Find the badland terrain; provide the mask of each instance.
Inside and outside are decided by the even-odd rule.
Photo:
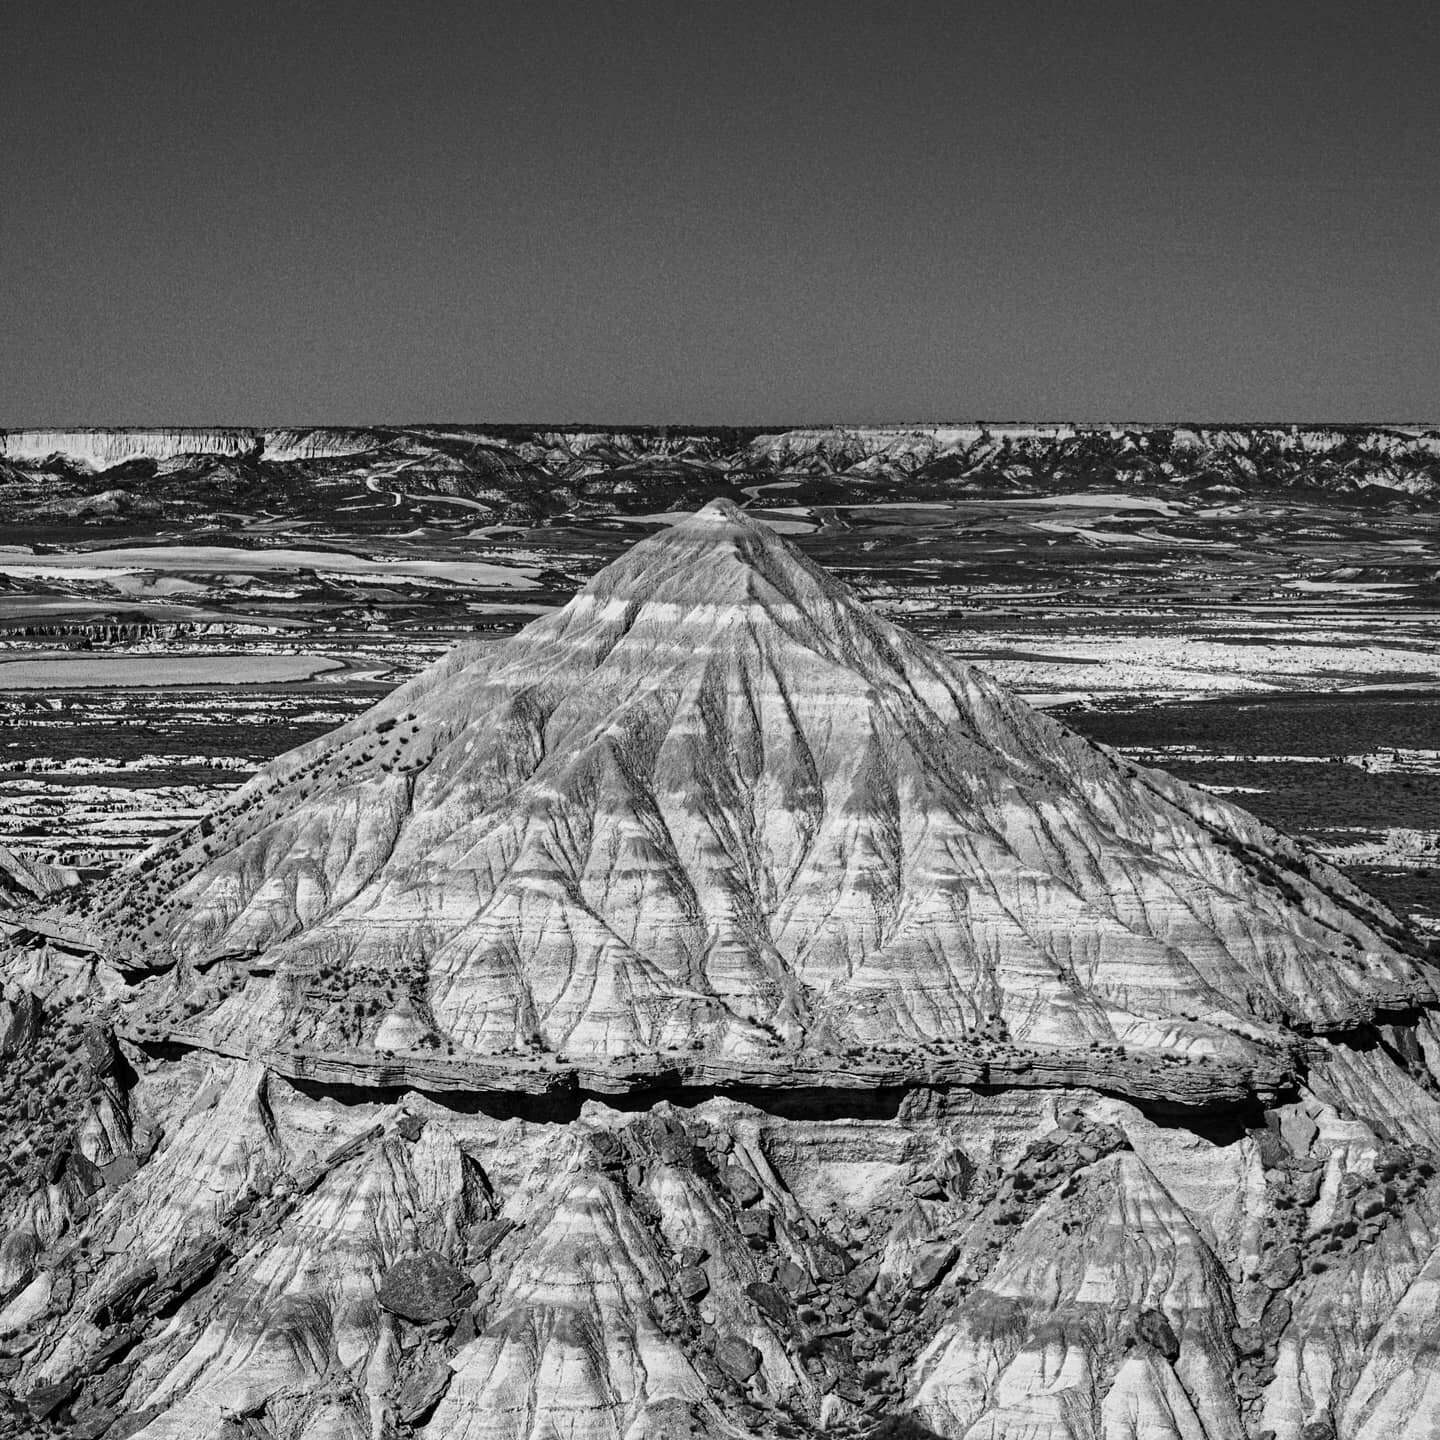
[[[3,438],[0,729],[0,1086],[8,1146],[0,1165],[0,1365],[10,1434],[258,1437],[970,1436],[1106,1440],[1318,1440],[1426,1434],[1440,1422],[1436,1334],[1440,1045],[1436,1009],[1435,485],[1440,439],[1424,431],[1029,426],[785,432],[399,427],[360,430],[13,432]]]

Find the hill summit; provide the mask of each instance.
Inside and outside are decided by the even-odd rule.
[[[1243,811],[1102,750],[1025,706],[992,681],[872,614],[851,591],[726,500],[636,545],[561,608],[497,647],[463,646],[354,722],[274,763],[207,820],[143,858],[100,919],[132,970],[170,970],[134,1032],[375,1083],[424,1082],[428,1088],[629,1088],[657,1083],[887,1083],[897,1078],[1080,1084],[1191,1105],[1276,1090],[1296,1033],[1342,1029],[1433,994],[1381,907]]]

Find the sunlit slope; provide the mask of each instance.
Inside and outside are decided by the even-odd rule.
[[[1070,1056],[1071,1078],[1093,1081],[1115,1053],[1165,1061],[1149,1080],[1104,1080],[1203,1100],[1207,1062],[1268,1065],[1290,1032],[1335,1029],[1432,994],[1428,978],[1399,947],[1394,920],[1332,871],[1237,808],[1113,757],[869,612],[849,591],[726,501],[714,503],[683,524],[641,542],[559,610],[486,653],[463,647],[353,723],[273,763],[202,825],[154,850],[125,876],[97,921],[128,967],[175,970],[157,1026],[241,1055],[262,1049],[479,1058],[532,1053],[606,1064],[670,1055],[764,1071],[807,1056],[988,1054],[1003,1060],[1018,1046]]]

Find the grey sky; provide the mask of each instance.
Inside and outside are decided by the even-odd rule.
[[[748,422],[941,418],[1440,419],[1440,107],[1434,102],[1440,19],[1432,5],[1081,3],[526,3],[28,5],[8,22],[0,219],[0,424],[449,420]]]

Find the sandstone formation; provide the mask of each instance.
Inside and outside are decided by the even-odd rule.
[[[8,1433],[287,1440],[669,1440],[673,1437],[936,1436],[985,1440],[1376,1440],[1440,1427],[1432,1336],[1440,1317],[1440,1019],[1432,965],[1391,914],[1292,843],[1236,808],[1096,748],[875,616],[773,534],[723,502],[635,548],[560,610],[488,653],[464,647],[358,720],[281,760],[109,886],[7,930],[0,1072],[11,1149],[0,1161],[0,1373]]]

